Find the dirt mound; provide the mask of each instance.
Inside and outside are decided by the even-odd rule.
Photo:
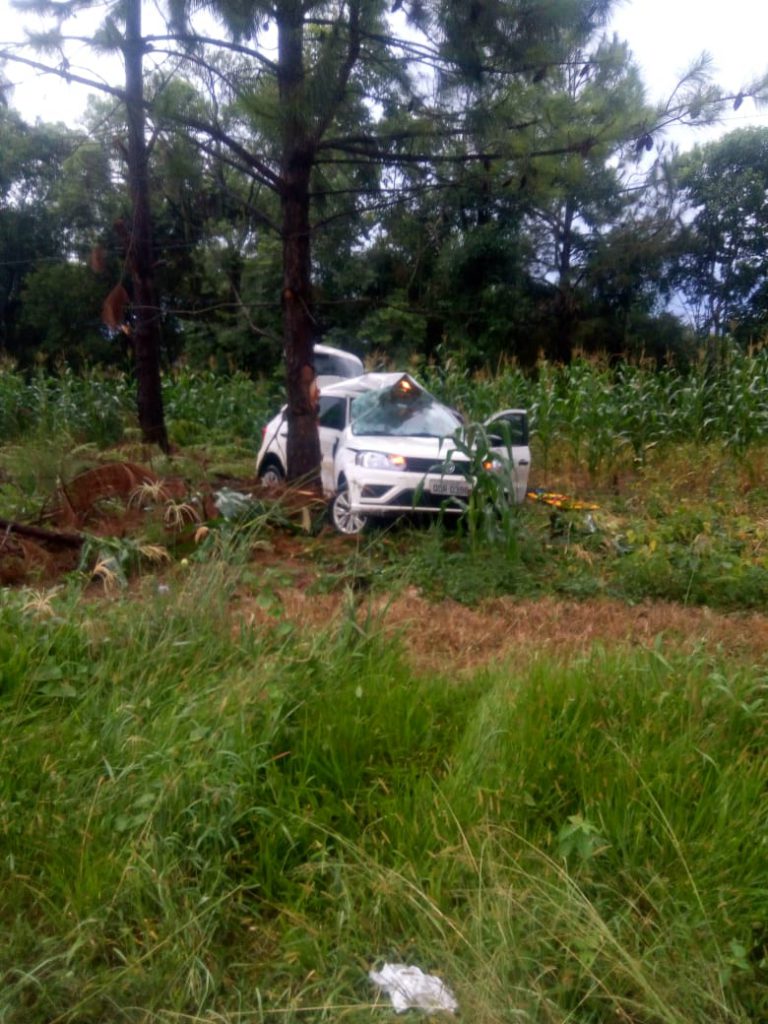
[[[79,527],[83,525],[94,508],[100,502],[111,499],[119,499],[127,505],[146,496],[151,496],[154,501],[181,500],[187,492],[187,486],[181,478],[163,479],[146,467],[128,462],[113,462],[97,466],[80,473],[67,483],[60,483],[50,518],[56,525],[64,527]]]
[[[90,468],[59,484],[35,523],[0,520],[0,585],[51,584],[77,566],[81,549],[88,537],[128,539],[144,536],[150,530],[156,543],[179,543],[192,538],[200,524],[216,519],[222,514],[217,504],[217,496],[229,490],[238,499],[268,500],[279,506],[283,517],[308,527],[321,515],[325,504],[315,491],[285,486],[268,490],[257,480],[216,475],[211,479],[193,484],[179,476],[160,476],[148,467],[134,462],[122,460],[106,462]]]

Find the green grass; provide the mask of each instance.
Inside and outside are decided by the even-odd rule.
[[[444,974],[472,1024],[540,1023],[714,1024],[768,1020],[768,885],[766,881],[768,694],[766,667],[704,652],[593,650],[570,662],[539,654],[524,664],[497,663],[468,677],[417,675],[396,636],[382,630],[367,597],[404,588],[469,604],[494,595],[664,599],[728,609],[763,609],[768,598],[768,525],[763,517],[766,447],[738,416],[743,441],[729,447],[694,415],[721,408],[712,381],[684,380],[687,444],[663,398],[674,382],[663,376],[650,403],[651,383],[628,372],[621,386],[644,395],[616,434],[593,418],[618,398],[580,366],[569,395],[560,374],[543,368],[531,408],[552,413],[539,421],[533,466],[547,465],[548,486],[599,498],[592,516],[531,505],[477,529],[380,529],[342,548],[322,535],[294,539],[295,563],[262,570],[250,553],[286,537],[279,510],[260,509],[250,523],[213,523],[204,544],[184,550],[189,564],[163,566],[163,591],[153,569],[107,597],[84,593],[89,571],[64,579],[55,595],[8,589],[0,594],[0,1020],[4,1024],[233,1024],[397,1020],[374,996],[366,971],[386,958]],[[33,519],[61,476],[111,449],[97,400],[79,401],[81,382],[29,380],[0,376],[8,443],[0,452],[0,514]],[[249,465],[265,394],[206,377],[187,381],[168,411],[189,446],[166,467],[195,479]],[[280,587],[309,565],[317,571],[313,591],[345,590],[347,616],[314,632],[280,619]],[[459,373],[436,383],[465,390],[475,413],[516,402],[510,374],[468,384]],[[237,623],[235,599],[245,586],[272,616],[268,627]],[[26,406],[42,410],[39,428],[23,421]],[[722,392],[733,396],[743,365]],[[136,540],[110,541],[118,555]],[[626,480],[612,479],[622,458]],[[663,429],[670,444],[648,440]]]
[[[465,1018],[475,1021],[758,1021],[765,1018],[768,888],[765,880],[767,695],[764,668],[739,666],[706,656],[677,657],[660,650],[617,655],[597,649],[575,664],[539,658],[526,670],[502,663],[463,681],[416,677],[371,616],[360,625],[349,618],[324,634],[234,627],[228,608],[239,568],[216,560],[170,582],[170,592],[161,596],[147,579],[142,600],[83,601],[73,588],[44,603],[7,593],[0,611],[0,708],[5,722],[0,745],[0,921],[2,928],[0,1019],[9,1024],[122,1021],[278,1021],[395,1019],[387,1008],[372,1010],[367,968],[383,959],[408,961],[443,973],[456,992]]]

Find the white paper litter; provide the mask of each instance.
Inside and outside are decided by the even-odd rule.
[[[425,974],[416,966],[386,963],[379,971],[372,970],[368,972],[370,980],[388,994],[395,1012],[401,1013],[411,1008],[421,1009],[429,1013],[444,1011],[455,1013],[458,1009],[458,1004],[453,994],[440,978]]]

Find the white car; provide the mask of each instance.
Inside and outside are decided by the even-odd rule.
[[[334,457],[340,436],[350,421],[352,401],[366,391],[393,385],[403,376],[399,373],[368,373],[320,386],[318,429],[321,453],[321,473],[324,492],[329,495],[335,490],[335,478],[333,468]],[[286,406],[263,429],[262,443],[256,461],[257,474],[265,485],[272,486],[285,480],[287,463],[287,431]]]
[[[372,373],[321,388],[318,427],[321,452],[321,472],[323,491],[331,500],[331,519],[340,533],[360,533],[370,517],[389,517],[415,512],[460,514],[473,485],[471,463],[472,449],[467,446],[464,424],[457,413],[438,401],[409,375],[400,373]],[[512,499],[520,503],[526,494],[530,459],[526,411],[510,408],[486,421],[482,437],[485,471],[503,472]],[[265,484],[274,484],[285,478],[287,426],[284,409],[266,427],[257,460],[257,473]]]

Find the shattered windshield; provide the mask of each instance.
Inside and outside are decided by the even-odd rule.
[[[390,388],[366,392],[353,401],[351,413],[352,421],[351,427],[354,435],[412,436],[441,438],[451,435],[461,424],[457,415],[414,384],[405,386],[396,385]]]

